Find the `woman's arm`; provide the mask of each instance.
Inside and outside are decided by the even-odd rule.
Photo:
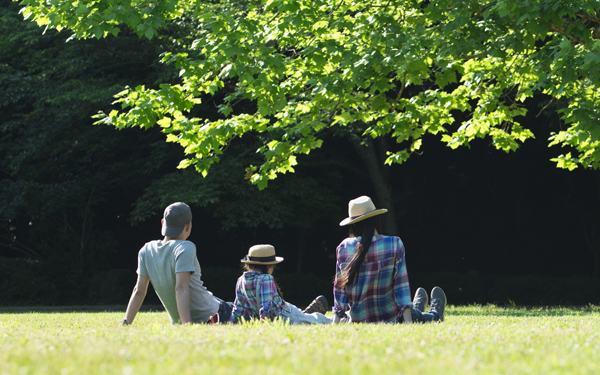
[[[333,292],[334,296],[334,304],[333,311],[335,316],[334,319],[334,324],[338,323],[345,315],[345,313],[348,307],[348,303],[346,291],[345,286],[341,288],[339,281],[344,273],[343,264],[340,260],[340,251],[342,248],[342,243],[337,249],[336,272],[335,276]],[[337,316],[337,323],[335,320]]]
[[[404,314],[408,310],[408,314],[411,322],[410,313],[412,307],[412,303],[409,282],[406,265],[404,247],[400,239],[398,237],[398,248],[396,254],[396,262],[394,270],[394,296],[396,304],[402,309],[406,322],[407,320]]]

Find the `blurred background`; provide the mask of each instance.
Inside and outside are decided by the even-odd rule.
[[[235,140],[206,179],[192,169],[175,169],[184,154],[179,145],[167,144],[160,129],[118,129],[93,123],[92,116],[100,110],[110,111],[114,95],[126,86],[151,85],[178,80],[173,67],[156,63],[158,52],[164,50],[165,39],[145,40],[124,32],[116,38],[64,42],[70,35],[42,29],[21,19],[18,3],[0,0],[0,306],[126,304],[136,279],[137,253],[145,242],[160,238],[160,222],[165,205],[181,200],[193,207],[193,231],[189,240],[195,242],[205,284],[217,297],[233,300],[235,281],[241,273],[239,261],[253,244],[270,243],[285,260],[275,273],[286,300],[301,306],[323,293],[331,302],[336,247],[348,234],[338,223],[346,217],[348,201],[364,194],[372,197],[377,207],[391,210],[383,216],[385,232],[402,237],[412,289],[442,285],[451,304],[583,305],[600,304],[600,172],[589,170],[560,171],[549,159],[565,151],[548,148],[547,138],[562,125],[551,106],[542,111],[549,101],[541,96],[528,103],[528,115],[520,122],[536,136],[510,155],[497,150],[485,140],[475,141],[469,149],[449,150],[437,136],[425,136],[422,149],[402,165],[384,166],[385,151],[401,147],[386,140],[359,139],[354,132],[337,130],[324,134],[324,147],[299,158],[296,173],[280,176],[261,192],[245,178],[245,167],[261,164],[254,150],[263,142],[259,135]],[[219,95],[207,98],[192,116],[218,118],[216,103],[221,99]],[[237,111],[252,111],[253,103],[239,103]],[[153,293],[148,293],[147,304],[160,303]],[[167,32],[186,32],[179,25]]]

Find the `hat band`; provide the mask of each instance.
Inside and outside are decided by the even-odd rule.
[[[263,257],[247,256],[247,260],[254,261],[267,262],[276,261],[276,257],[274,254],[273,256]]]

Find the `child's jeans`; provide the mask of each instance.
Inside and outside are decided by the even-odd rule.
[[[303,313],[299,308],[292,304],[286,302],[285,306],[284,306],[280,316],[287,322],[290,324],[332,324],[332,318],[329,318],[322,314],[317,312],[309,314]]]

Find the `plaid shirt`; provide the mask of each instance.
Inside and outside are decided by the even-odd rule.
[[[375,235],[353,286],[349,284],[342,288],[338,288],[338,281],[355,252],[361,237],[345,239],[337,248],[336,276],[334,284],[334,303],[333,312],[341,318],[345,317],[348,310],[350,318],[348,321],[357,322],[396,322],[406,308],[412,307],[410,287],[406,267],[404,246],[399,237]]]
[[[264,274],[258,271],[249,271],[244,273],[238,279],[236,286],[236,295],[231,316],[230,321],[236,323],[242,319],[250,320],[259,318],[273,320],[280,314],[285,302],[279,295],[272,275],[268,274]]]

